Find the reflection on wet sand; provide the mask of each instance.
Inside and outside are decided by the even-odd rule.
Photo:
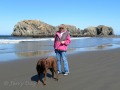
[[[17,56],[22,57],[30,57],[39,56],[46,55],[51,52],[53,51],[34,51],[32,52],[22,52],[16,53]]]
[[[44,42],[46,41],[41,41],[39,42],[22,42],[18,44],[15,45],[16,56],[21,58],[22,57],[30,57],[41,56],[44,55],[42,56],[49,54],[51,51],[52,53],[53,47],[53,42],[50,43],[49,41]]]
[[[103,45],[97,46],[98,49],[103,49],[107,47],[114,46],[111,44],[105,44]]]
[[[82,51],[89,51],[102,50],[108,49],[112,48],[110,49],[117,47],[117,45],[111,44],[103,44],[105,45],[100,45],[95,47],[81,48],[69,48],[68,51],[69,55],[70,53],[74,53],[75,51],[79,51],[77,52]],[[46,56],[53,55],[53,52],[55,51],[51,50],[42,50],[38,51],[26,52],[19,52],[15,54],[19,57],[32,57],[39,56],[43,56],[48,55]],[[54,54],[55,54],[55,53],[54,52]]]

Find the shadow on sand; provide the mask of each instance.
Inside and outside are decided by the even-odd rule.
[[[38,82],[38,75],[35,75],[31,77],[31,81]],[[43,80],[44,76],[42,73],[40,76],[40,80],[43,84]],[[50,78],[52,78],[52,75],[48,73],[47,72],[47,77]]]

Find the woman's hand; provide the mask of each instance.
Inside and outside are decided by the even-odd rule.
[[[65,42],[66,41],[61,41],[61,44],[64,44]]]

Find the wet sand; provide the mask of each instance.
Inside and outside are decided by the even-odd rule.
[[[40,57],[36,57],[28,59],[18,60],[7,62],[0,62],[0,90],[75,90],[73,89],[78,90],[120,90],[120,49],[113,49],[111,50],[98,51],[94,51],[79,53],[80,52],[77,53],[68,55],[69,65],[70,69],[70,73],[69,76],[67,76],[59,75],[59,80],[58,82],[51,78],[51,74],[52,73],[48,72],[47,77],[47,85],[45,86],[43,86],[42,81],[40,85],[37,85],[37,79],[36,64]]]

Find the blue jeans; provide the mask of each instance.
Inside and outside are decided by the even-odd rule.
[[[57,61],[58,68],[58,72],[62,73],[61,62],[61,60],[63,60],[64,70],[65,74],[66,72],[69,73],[69,69],[67,57],[66,58],[67,54],[66,56],[66,51],[63,51],[55,50]]]

